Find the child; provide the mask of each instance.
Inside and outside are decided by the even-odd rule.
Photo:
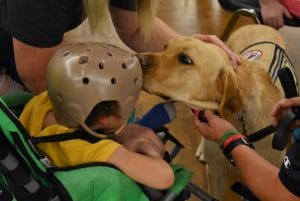
[[[142,75],[139,62],[135,56],[126,51],[110,45],[95,43],[87,43],[67,46],[60,48],[49,62],[47,74],[47,91],[33,98],[25,107],[20,117],[20,121],[33,137],[49,136],[55,134],[72,133],[81,129],[85,135],[100,138],[95,144],[82,139],[75,139],[64,141],[39,143],[38,148],[45,153],[54,166],[64,167],[93,162],[108,162],[117,167],[133,180],[146,186],[157,189],[167,189],[174,183],[174,176],[170,165],[160,157],[154,157],[133,152],[129,150],[111,138],[112,133],[117,134],[127,122],[128,117],[133,111],[141,89]]]

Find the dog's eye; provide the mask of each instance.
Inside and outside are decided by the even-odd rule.
[[[179,54],[178,57],[179,62],[180,62],[187,65],[192,65],[193,63],[193,62],[187,55],[183,54]]]
[[[166,43],[166,46],[165,44],[163,48],[166,49],[167,49],[168,45]]]

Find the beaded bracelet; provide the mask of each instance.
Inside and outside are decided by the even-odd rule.
[[[239,133],[235,130],[227,130],[227,132],[226,130],[220,139],[220,140],[219,142],[221,149],[224,142],[229,136],[234,135]]]
[[[233,141],[234,141],[238,139],[245,138],[245,136],[241,134],[237,133],[238,134],[231,135],[225,140],[221,146],[222,149],[224,149]]]

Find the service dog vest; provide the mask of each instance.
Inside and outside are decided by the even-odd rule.
[[[284,67],[286,67],[290,69],[293,75],[294,81],[298,92],[299,87],[296,74],[295,69],[292,63],[285,50],[277,44],[272,42],[267,41],[265,42],[261,42],[255,43],[243,49],[240,53],[240,55],[249,61],[258,61],[264,63],[266,67],[266,69],[269,73],[271,77],[273,82],[281,86],[281,89],[283,89],[279,79],[278,78],[278,70]],[[238,112],[237,117],[240,120],[242,129],[243,129],[243,133],[247,133],[247,128],[243,114],[243,112]]]
[[[272,78],[273,82],[277,82],[278,80],[278,70],[283,67],[288,67],[291,71],[293,73],[294,79],[297,87],[298,89],[297,75],[296,77],[295,69],[291,61],[286,52],[283,48],[276,44],[271,42],[260,42],[251,45],[241,51],[240,54],[241,55],[249,61],[256,60],[263,62],[266,66],[269,73]]]

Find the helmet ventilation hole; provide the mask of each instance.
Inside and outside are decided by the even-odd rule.
[[[123,69],[127,69],[128,67],[126,63],[122,63],[122,67]]]
[[[80,65],[82,65],[88,63],[89,59],[89,57],[87,56],[80,56],[78,61]]]
[[[102,69],[100,70],[104,69],[104,64],[103,63],[99,63],[98,65],[99,69]]]
[[[59,101],[63,101],[63,99],[61,93],[59,93],[57,94],[57,98]]]
[[[82,79],[82,81],[84,84],[88,84],[89,82],[89,78],[85,77]]]
[[[136,86],[139,82],[139,79],[137,78],[138,77],[134,78],[134,83]]]
[[[111,82],[112,84],[116,84],[117,83],[117,79],[115,78],[111,78]]]
[[[108,57],[109,56],[113,56],[114,55],[110,52],[107,52]]]
[[[69,52],[65,52],[64,54],[63,52],[63,57],[65,57],[69,55]]]

